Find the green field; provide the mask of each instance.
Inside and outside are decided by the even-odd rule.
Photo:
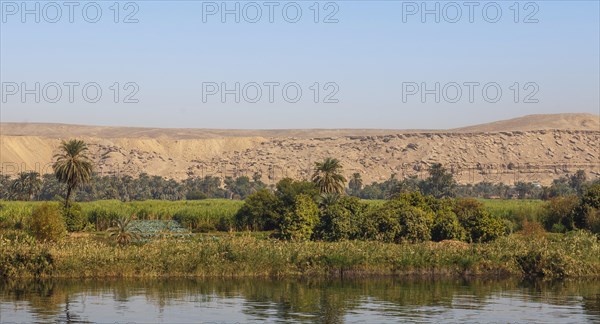
[[[79,203],[82,211],[89,220],[94,219],[94,214],[102,213],[110,215],[113,219],[117,217],[135,215],[135,218],[143,220],[177,220],[187,229],[197,232],[204,232],[218,230],[226,230],[233,221],[234,216],[239,209],[243,205],[243,201],[222,199],[205,199],[207,200],[183,201],[167,201],[155,200],[124,202],[113,200],[86,202]],[[545,202],[540,200],[509,200],[481,199],[487,209],[493,214],[510,221],[514,225],[514,229],[518,230],[524,220],[534,221],[540,220],[543,215]],[[0,205],[0,228],[12,228],[29,220],[33,207],[44,202],[2,201]],[[385,200],[363,200],[373,207],[382,205]]]
[[[242,205],[244,201],[220,199],[207,199],[192,201],[160,201],[156,200],[125,202],[113,200],[77,203],[81,207],[81,211],[91,223],[100,216],[106,217],[110,220],[125,216],[133,216],[137,219],[144,220],[177,220],[185,227],[194,231],[207,231],[216,230],[221,222],[231,223],[235,214]],[[24,224],[29,220],[33,207],[44,202],[29,202],[11,201],[9,202],[0,202],[0,228],[19,227],[19,223]]]

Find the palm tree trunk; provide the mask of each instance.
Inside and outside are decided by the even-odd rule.
[[[69,200],[71,195],[72,187],[70,186],[68,186],[67,191],[67,193],[65,201],[65,208],[67,208],[68,210],[69,204]]]

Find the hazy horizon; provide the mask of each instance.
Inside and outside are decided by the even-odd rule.
[[[122,124],[106,125],[89,123],[91,124],[82,124],[54,122],[36,121],[6,121],[2,120],[0,124],[28,124],[51,125],[62,125],[88,127],[104,127],[127,128],[169,129],[194,129],[217,130],[232,130],[251,131],[253,130],[260,131],[296,130],[401,130],[405,131],[418,130],[430,131],[446,130],[450,130],[499,122],[509,121],[509,120],[546,115],[583,115],[587,114],[598,117],[600,121],[600,114],[586,113],[579,113],[575,112],[573,113],[541,114],[533,114],[513,117],[506,119],[486,121],[475,124],[465,124],[450,128],[360,128],[356,127],[352,128],[234,128],[186,127],[171,127],[149,126],[134,126]]]

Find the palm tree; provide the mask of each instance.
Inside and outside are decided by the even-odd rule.
[[[60,146],[60,152],[54,156],[56,160],[53,167],[56,178],[61,182],[67,184],[67,191],[65,201],[65,208],[69,207],[69,201],[72,191],[79,186],[88,183],[90,180],[93,166],[91,161],[87,155],[88,149],[86,143],[80,140],[71,140],[67,142],[63,141]]]
[[[10,189],[15,199],[32,200],[40,191],[42,187],[42,181],[38,172],[31,171],[29,172],[24,172],[20,173],[19,177],[13,181]]]
[[[128,217],[121,217],[115,221],[115,226],[108,229],[109,237],[114,238],[117,243],[121,245],[125,245],[135,240],[139,240],[141,237],[141,231],[137,228],[132,229],[130,223],[132,218]]]
[[[358,195],[363,185],[363,181],[360,173],[354,173],[348,184],[350,191],[352,195]]]
[[[343,168],[339,160],[332,158],[327,158],[322,162],[315,162],[314,172],[312,176],[312,181],[316,184],[320,191],[320,193],[334,193],[343,194],[346,180],[341,173]]]
[[[336,203],[340,200],[340,194],[336,193],[321,193],[317,198],[317,202],[320,208],[325,208]]]

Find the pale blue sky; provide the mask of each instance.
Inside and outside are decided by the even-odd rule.
[[[0,73],[3,95],[0,115],[3,121],[53,122],[104,125],[213,128],[448,128],[538,113],[582,112],[599,113],[600,105],[599,1],[538,1],[526,7],[527,1],[519,2],[519,22],[515,23],[514,1],[478,2],[470,23],[465,2],[455,2],[461,8],[462,17],[450,24],[457,11],[447,2],[440,2],[440,23],[430,14],[423,23],[419,14],[409,15],[415,2],[419,7],[423,1],[357,1],[319,2],[319,23],[315,23],[315,1],[278,2],[274,9],[274,22],[270,24],[266,2],[256,2],[264,13],[257,23],[245,22],[255,16],[252,5],[240,1],[240,24],[230,14],[223,24],[220,15],[207,15],[213,3],[198,1],[134,1],[132,6],[124,7],[127,2],[120,2],[118,23],[114,23],[114,1],[97,1],[103,14],[97,23],[85,22],[81,12],[85,2],[74,8],[74,22],[70,23],[66,6],[57,24],[48,22],[57,14],[44,2],[40,2],[40,24],[31,13],[23,23],[12,2],[3,0],[0,39]],[[264,95],[256,104],[242,98],[234,103],[234,95],[227,95],[223,104],[218,92],[203,99],[203,84],[225,82],[230,89],[237,82],[247,87],[249,97],[254,97],[253,81],[260,85]],[[52,81],[60,84],[63,95],[57,104],[43,98],[36,104],[33,95],[26,95],[24,104],[12,85],[34,87],[36,82],[47,87],[49,97],[53,96]],[[424,82],[429,89],[437,82],[449,92],[436,103],[433,95],[427,95],[423,104],[419,93],[403,98],[403,84]],[[135,82],[140,88],[134,97],[139,103],[123,103],[125,95],[134,90],[133,86],[119,93],[119,103],[114,103],[112,86],[117,81],[122,89],[126,82]],[[87,103],[81,95],[81,87],[88,82],[97,82],[104,93],[97,103]],[[282,85],[296,82],[302,88],[302,96],[297,103],[287,103],[281,93]],[[501,87],[502,95],[496,103],[487,103],[481,92],[483,85],[492,82]],[[78,82],[73,103],[69,102],[63,82]],[[275,88],[274,103],[269,102],[265,82],[278,82],[281,86]],[[478,82],[473,103],[469,102],[465,82]],[[297,23],[286,22],[284,18],[293,19],[296,4],[303,12]],[[125,16],[136,9],[137,23],[122,23]],[[459,84],[463,93],[458,102],[452,103],[456,88],[452,82]],[[337,103],[323,103],[326,95],[336,90]],[[337,23],[322,23],[326,16],[336,10]],[[314,82],[320,84],[319,103],[314,103]],[[496,23],[485,21],[494,19],[496,3],[503,12]],[[519,84],[518,104],[514,102],[514,82]],[[88,7],[88,19],[94,18],[94,8]],[[528,15],[538,23],[523,23]],[[531,92],[537,92],[529,99],[535,103],[523,102]],[[322,89],[327,82],[335,82],[336,86]],[[287,3],[288,16],[283,16],[282,9]],[[425,5],[433,9],[437,2],[430,1]],[[237,2],[228,1],[226,5],[233,8]],[[482,7],[487,7],[488,15],[483,16]],[[493,86],[487,99],[495,96]],[[288,98],[295,96],[292,86]],[[28,1],[31,10],[36,1]]]

